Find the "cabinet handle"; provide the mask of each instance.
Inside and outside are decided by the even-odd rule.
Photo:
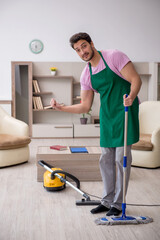
[[[99,124],[98,126],[96,125],[95,125],[95,128],[100,128]]]
[[[53,128],[72,128],[72,126],[56,126]]]

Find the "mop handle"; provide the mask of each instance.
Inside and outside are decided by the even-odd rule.
[[[125,117],[124,132],[124,150],[123,165],[123,195],[122,210],[122,216],[125,216],[126,201],[125,197],[126,191],[126,176],[127,160],[127,138],[128,122],[128,107],[125,107]],[[127,97],[128,97],[127,93],[126,96]]]
[[[124,163],[126,167],[127,164],[127,160],[126,162],[127,158],[127,135],[128,131],[127,133],[128,127],[128,107],[125,107],[125,122],[124,137],[124,157],[125,163]]]

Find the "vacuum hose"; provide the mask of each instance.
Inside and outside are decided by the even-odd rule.
[[[67,172],[60,170],[56,170],[51,173],[51,177],[52,181],[55,177],[54,175],[57,173],[61,173],[64,174],[71,179],[76,183],[78,189],[80,189],[80,183],[79,179],[78,179],[74,176]],[[62,182],[66,182],[66,178],[65,180],[62,176],[60,179]]]
[[[51,177],[52,181],[55,177],[54,175],[60,173],[64,174],[74,181],[76,184],[78,189],[80,189],[80,183],[79,179],[76,178],[76,177],[69,173],[61,170],[57,170],[53,171],[54,170],[50,169],[54,167],[52,166],[51,165],[47,163],[42,160],[41,160],[37,162],[40,163],[38,164],[45,168],[51,172]],[[66,183],[66,179],[62,177],[60,177],[60,180],[65,183]]]

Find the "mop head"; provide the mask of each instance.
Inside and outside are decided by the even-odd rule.
[[[119,217],[112,217],[114,216],[111,217],[97,218],[95,221],[96,224],[99,225],[117,225],[134,224],[146,224],[154,221],[153,220],[153,219],[149,217],[137,216],[139,217],[135,216],[131,216]]]

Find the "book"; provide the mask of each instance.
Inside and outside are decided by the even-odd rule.
[[[52,106],[48,105],[49,106],[45,106],[44,109],[52,109]]]
[[[37,93],[37,90],[34,80],[32,81],[33,83],[33,94],[34,92]]]
[[[40,93],[40,90],[39,85],[37,80],[33,80],[33,89],[35,93]]]
[[[40,109],[40,106],[39,99],[40,98],[36,97],[35,98],[37,109]]]
[[[33,109],[37,109],[36,100],[35,102],[35,97],[33,97]]]
[[[40,88],[37,80],[35,80],[35,82],[38,92],[40,92]]]
[[[70,147],[71,152],[74,153],[88,153],[88,150],[84,147]]]
[[[41,97],[39,95],[38,99],[40,107],[40,109],[43,109],[43,105]]]
[[[52,145],[54,146],[50,146],[50,149],[59,150],[57,151],[67,150],[67,146],[57,145]]]

